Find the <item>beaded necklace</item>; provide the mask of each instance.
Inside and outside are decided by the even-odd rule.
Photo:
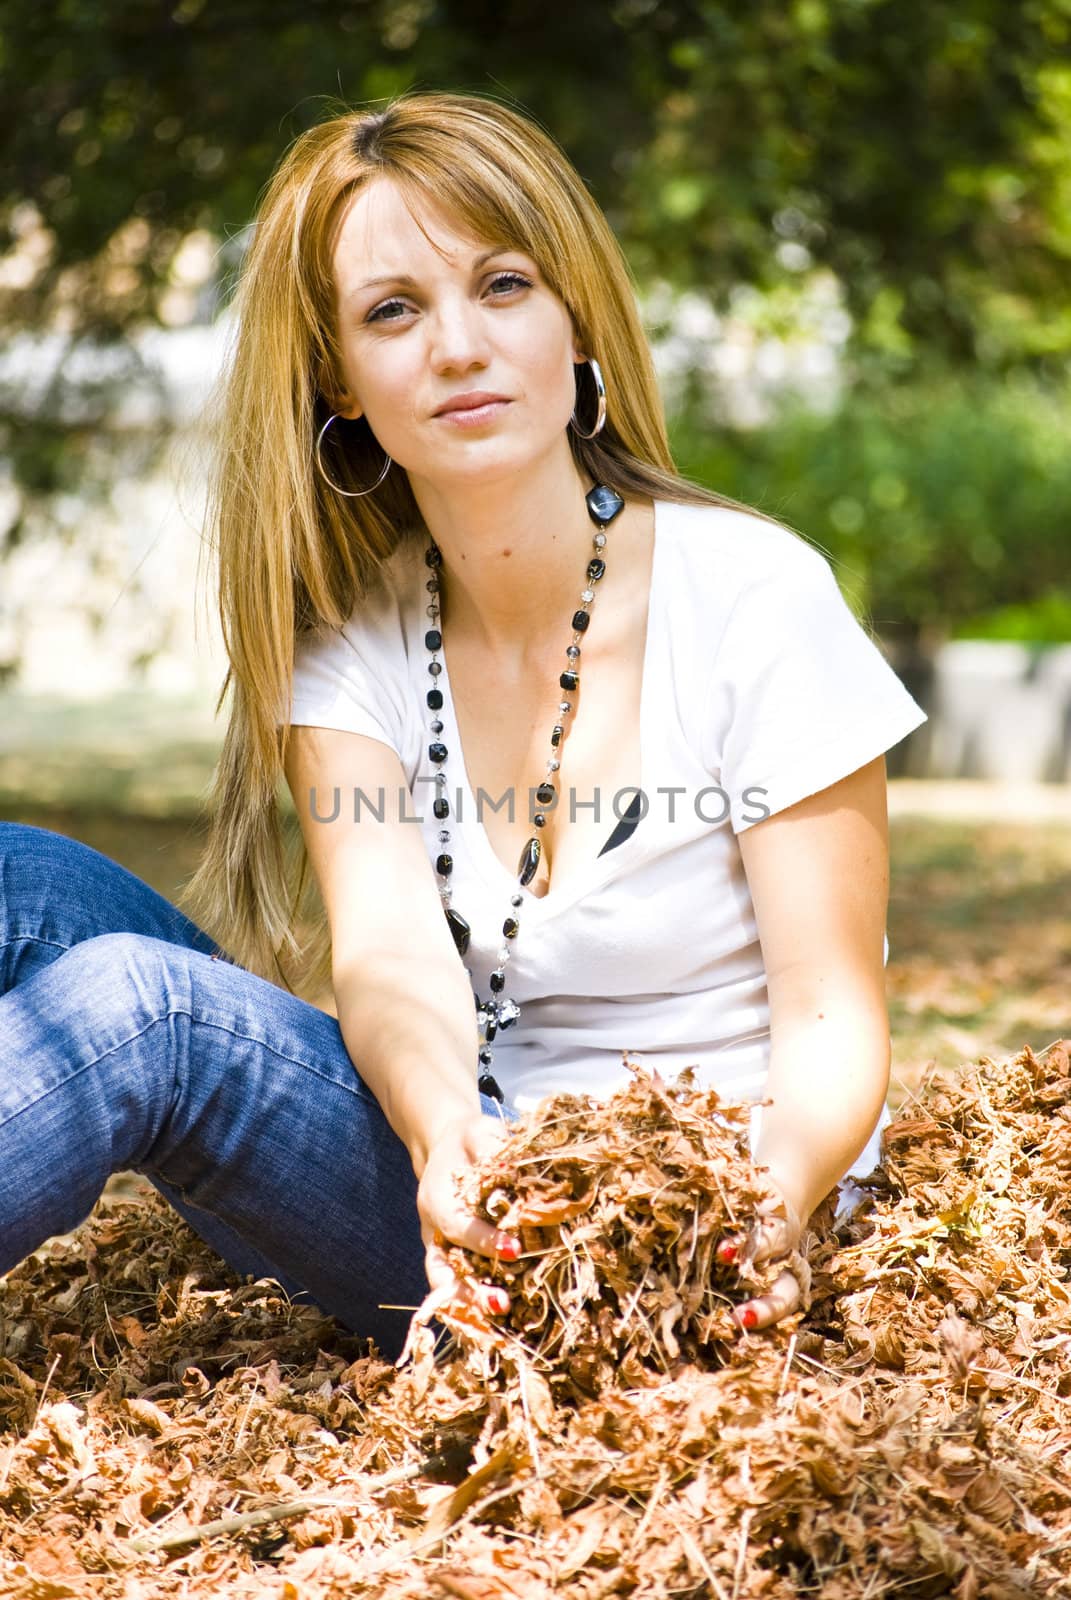
[[[434,864],[440,879],[439,893],[453,940],[462,960],[470,947],[471,931],[468,921],[451,906],[453,860],[448,851],[451,838],[445,769],[449,749],[440,740],[445,727],[438,714],[443,705],[443,695],[436,683],[443,669],[438,654],[442,646],[439,606],[441,551],[430,536],[424,559],[431,573],[425,585],[431,599],[425,611],[432,624],[424,635],[430,658],[427,669],[433,683],[425,698],[431,712],[429,758],[435,769],[433,815],[440,822],[438,840],[441,850]],[[501,1102],[504,1096],[492,1072],[494,1038],[517,1021],[522,1010],[515,1000],[504,998],[506,970],[519,929],[523,895],[515,891],[510,900],[511,912],[502,925],[502,943],[497,953],[498,963],[489,978],[490,995],[484,1000],[474,991],[479,1037],[478,1088]],[[559,677],[560,688],[568,693],[579,689],[580,641],[588,628],[596,584],[605,574],[606,528],[624,508],[624,499],[606,484],[598,484],[585,495],[588,512],[596,529],[579,606],[572,616],[572,640],[566,649],[567,665]],[[534,796],[541,807],[551,805],[558,797],[555,776],[560,768],[561,748],[573,702],[563,697],[558,706],[559,719],[553,726],[545,775]],[[526,841],[518,865],[518,889],[526,887],[535,876],[543,852],[538,831]],[[547,824],[544,810],[532,814],[532,826],[538,830]]]

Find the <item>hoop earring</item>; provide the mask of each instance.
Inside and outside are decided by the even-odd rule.
[[[607,407],[606,402],[606,390],[599,363],[593,358],[587,358],[587,362],[591,369],[595,383],[598,396],[598,409],[594,428],[587,434],[576,426],[576,413],[575,406],[571,415],[569,424],[580,438],[592,438],[601,431],[605,423]]]
[[[347,498],[356,498],[370,493],[384,480],[392,463],[392,458],[387,454],[383,468],[378,478],[368,489],[357,491],[347,491],[343,489],[332,480],[324,468],[321,455],[321,447],[323,439],[332,422],[338,419],[338,414],[332,414],[319,431],[314,449],[314,457],[317,468],[322,478],[335,493]]]

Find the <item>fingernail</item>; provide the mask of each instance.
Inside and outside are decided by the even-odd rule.
[[[510,1306],[510,1302],[508,1297],[503,1291],[495,1290],[488,1296],[493,1310],[499,1313],[504,1313],[508,1311]]]
[[[752,1329],[756,1327],[759,1319],[757,1310],[753,1307],[747,1306],[740,1310],[739,1315],[739,1320],[742,1326],[746,1329]]]
[[[737,1261],[739,1252],[737,1246],[731,1241],[723,1241],[718,1247],[717,1253],[721,1261],[727,1264],[733,1263]]]
[[[515,1258],[520,1254],[520,1241],[506,1234],[496,1234],[494,1243],[496,1253],[500,1255]]]

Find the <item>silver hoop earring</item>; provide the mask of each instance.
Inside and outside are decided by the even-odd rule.
[[[594,428],[587,434],[576,426],[576,413],[575,406],[570,418],[570,425],[580,438],[592,438],[602,430],[606,419],[606,390],[599,363],[593,358],[587,358],[587,362],[591,369],[595,383],[598,396],[598,409]]]
[[[392,458],[387,454],[383,468],[378,478],[368,489],[357,491],[346,491],[333,481],[324,468],[321,455],[321,447],[323,439],[332,422],[338,419],[338,414],[332,414],[322,427],[318,435],[314,449],[314,456],[317,468],[322,478],[335,493],[347,498],[356,498],[370,493],[384,480],[392,463]]]

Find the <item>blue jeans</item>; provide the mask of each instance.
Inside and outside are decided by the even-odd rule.
[[[393,1357],[403,1343],[411,1312],[382,1309],[388,1304],[416,1308],[427,1291],[411,1161],[349,1057],[337,1020],[230,962],[190,920],[142,881],[103,854],[52,831],[0,821],[0,1273],[6,1272],[51,1236],[70,1231],[87,1217],[111,1173],[126,1170],[142,1173],[236,1272],[275,1278],[290,1295],[311,1301]]]

